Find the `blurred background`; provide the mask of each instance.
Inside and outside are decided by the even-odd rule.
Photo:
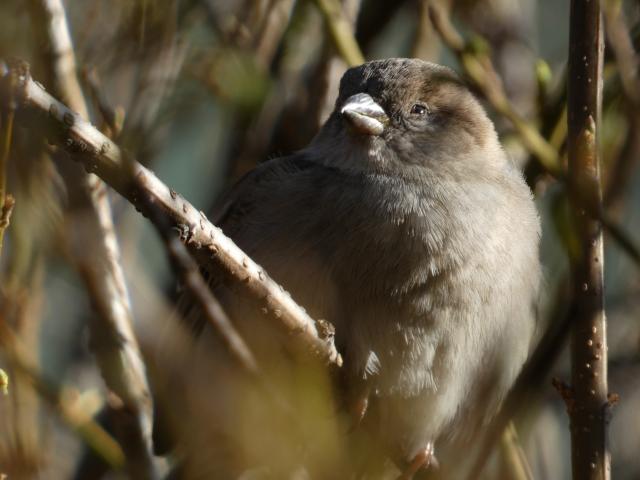
[[[77,72],[92,121],[163,181],[205,212],[229,185],[261,161],[298,150],[309,142],[333,107],[339,79],[348,65],[327,25],[324,0],[66,0],[64,4],[76,58]],[[121,477],[107,468],[86,466],[87,436],[78,418],[89,418],[113,404],[91,351],[96,339],[87,332],[96,314],[82,269],[77,268],[77,251],[92,247],[73,238],[74,193],[63,179],[64,171],[81,168],[34,140],[29,131],[15,127],[9,158],[7,190],[17,201],[5,238],[0,267],[0,322],[11,327],[37,375],[37,391],[0,350],[0,366],[9,376],[8,395],[0,395],[0,477],[45,479]],[[521,122],[540,133],[555,150],[560,162],[566,162],[564,114],[568,50],[569,0],[443,0],[436,2],[462,37],[463,48],[457,50],[432,24],[425,0],[343,0],[340,18],[353,32],[365,58],[418,57],[451,66],[467,78],[493,118],[510,157],[521,166],[536,197],[543,225],[542,259],[545,269],[539,336],[568,309],[568,250],[572,244],[565,187],[541,167],[534,150],[524,142]],[[629,241],[640,244],[640,116],[634,91],[638,65],[635,51],[640,43],[640,2],[607,1],[604,104],[601,135],[603,187],[607,212]],[[605,239],[605,278],[609,341],[610,391],[620,394],[610,425],[613,478],[640,479],[640,309],[640,263],[608,235]],[[149,223],[113,191],[108,192],[131,304],[134,329],[149,370],[154,368],[154,349],[169,321],[176,296],[176,280],[166,259],[165,247]],[[537,394],[517,420],[519,436],[535,479],[571,478],[568,418],[562,398],[551,385],[551,378],[570,379],[566,345],[534,388]],[[20,57],[30,63],[34,78],[55,93],[46,62],[51,52],[36,1],[4,0],[0,4],[0,58]],[[509,115],[495,105],[464,65],[464,55],[472,55],[496,74],[492,79],[510,100]]]

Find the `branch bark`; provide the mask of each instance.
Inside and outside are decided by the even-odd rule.
[[[465,72],[474,85],[489,102],[496,112],[508,119],[517,131],[525,148],[534,155],[546,171],[555,176],[561,175],[561,167],[558,153],[531,123],[518,114],[510,102],[503,87],[502,82],[494,67],[488,54],[479,52],[472,44],[468,44],[453,26],[446,10],[431,0],[428,5],[429,15],[436,31],[444,43],[458,58]]]
[[[568,99],[568,125],[569,189],[577,233],[580,239],[580,251],[572,260],[573,284],[576,312],[571,334],[572,382],[572,400],[568,409],[571,426],[573,478],[583,480],[605,480],[610,478],[610,456],[607,439],[608,405],[606,322],[604,303],[602,222],[588,214],[585,209],[602,212],[602,196],[600,186],[599,147],[598,142],[602,100],[603,33],[600,3],[596,1],[571,0]]]
[[[350,66],[356,66],[364,62],[364,56],[355,38],[353,31],[353,27],[351,23],[344,13],[342,5],[339,0],[314,0],[321,13],[324,18],[332,40],[337,50],[344,60]]]
[[[258,365],[251,351],[231,322],[223,308],[211,291],[197,264],[185,246],[180,240],[166,217],[162,215],[162,211],[157,209],[154,203],[146,205],[145,209],[148,213],[148,217],[155,227],[164,242],[171,263],[187,289],[201,309],[206,320],[216,331],[222,339],[225,346],[230,354],[246,372],[254,375],[258,375]]]
[[[150,171],[132,159],[127,158],[115,144],[96,129],[50,95],[31,78],[27,65],[23,62],[11,67],[0,83],[16,86],[3,94],[0,84],[0,101],[8,101],[15,97],[20,123],[33,130],[37,128],[36,119],[47,132],[49,140],[65,149],[76,160],[82,163],[86,169],[96,174],[133,204],[143,215],[148,215],[147,205],[152,204],[176,227],[182,231],[182,238],[200,265],[222,275],[223,280],[259,307],[268,321],[278,330],[284,333],[292,340],[291,346],[301,348],[330,364],[341,365],[342,359],[335,347],[332,337],[317,327],[313,319],[258,265],[246,255],[227,237],[207,219],[206,215],[164,184]],[[17,80],[13,82],[6,76],[14,76]]]
[[[471,43],[467,43],[454,27],[446,11],[429,0],[429,13],[435,29],[444,43],[449,48],[456,54],[466,74],[473,85],[489,103],[496,112],[509,120],[519,134],[522,144],[537,160],[539,165],[548,173],[562,182],[567,182],[567,176],[561,163],[557,147],[562,141],[549,142],[545,138],[538,129],[516,112],[506,96],[500,78],[495,69],[488,54],[484,52],[479,52]],[[583,205],[589,215],[600,220],[612,237],[636,264],[640,266],[640,249],[621,227],[613,222],[609,215],[601,209],[591,209],[592,205]]]
[[[64,390],[48,381],[39,370],[35,361],[31,356],[27,347],[22,343],[17,335],[6,323],[5,318],[0,318],[0,344],[7,359],[15,369],[27,379],[29,383],[71,429],[84,440],[91,449],[112,468],[116,470],[121,470],[125,462],[125,457],[121,447],[115,439],[90,417],[66,401],[63,394]]]
[[[90,344],[107,387],[123,401],[122,425],[125,430],[127,462],[129,473],[136,478],[157,478],[152,450],[151,437],[152,407],[145,366],[132,328],[132,313],[124,274],[120,261],[120,250],[114,227],[106,187],[102,181],[94,175],[75,170],[64,175],[67,188],[76,204],[69,213],[72,227],[68,229],[71,256],[76,267],[85,280],[97,317],[90,323],[91,339]],[[30,0],[30,7],[35,33],[42,45],[46,45],[44,64],[54,88],[84,120],[89,118],[88,108],[77,77],[75,55],[66,19],[66,13],[61,0]]]
[[[640,80],[637,75],[640,64],[640,58],[634,49],[632,37],[626,24],[622,8],[622,3],[616,0],[602,0],[607,38],[615,59],[624,96],[627,101],[624,110],[627,116],[629,132],[624,147],[609,169],[604,194],[604,205],[610,211],[619,212],[622,202],[622,198],[638,164],[640,156]]]
[[[14,109],[15,107],[11,102],[4,108],[0,108],[0,256],[2,252],[4,234],[9,224],[15,201],[12,195],[6,192],[7,176],[7,166],[13,132]]]

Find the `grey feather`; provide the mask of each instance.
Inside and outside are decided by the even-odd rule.
[[[449,69],[417,60],[394,59],[368,63],[345,73],[335,111],[309,147],[292,156],[265,162],[233,188],[218,216],[222,230],[290,292],[316,318],[326,318],[336,325],[336,337],[349,379],[371,382],[380,411],[376,427],[389,449],[407,461],[430,442],[444,444],[473,436],[494,415],[526,359],[535,326],[535,311],[541,272],[538,256],[539,221],[530,192],[519,173],[506,158],[492,124],[475,98]],[[371,96],[390,117],[382,135],[363,136],[350,131],[340,113],[340,106],[352,95],[364,92]],[[410,108],[418,100],[428,108],[426,119],[411,117]],[[228,303],[233,315],[236,304]]]

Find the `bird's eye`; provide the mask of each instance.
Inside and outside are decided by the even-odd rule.
[[[412,115],[423,116],[428,112],[428,110],[426,106],[421,104],[414,104],[412,107],[410,112]]]

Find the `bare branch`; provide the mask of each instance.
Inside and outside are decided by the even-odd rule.
[[[267,69],[271,63],[288,25],[295,5],[295,0],[276,0],[271,6],[263,21],[260,31],[254,43],[255,58],[262,67]]]
[[[331,37],[337,50],[349,66],[355,66],[364,63],[364,56],[359,47],[354,35],[351,23],[345,15],[339,0],[314,0],[321,12],[324,18]]]
[[[2,252],[4,233],[9,225],[14,206],[15,206],[15,201],[14,197],[10,194],[5,194],[3,203],[2,207],[0,211],[0,253]]]
[[[640,157],[640,81],[638,74],[640,59],[634,49],[632,39],[623,15],[621,2],[613,0],[602,0],[607,37],[615,58],[623,93],[627,101],[624,109],[627,115],[629,132],[624,147],[609,169],[604,195],[604,204],[610,210],[618,210],[623,195],[637,165]]]
[[[507,97],[499,77],[494,68],[488,55],[475,53],[472,45],[468,45],[452,25],[449,18],[443,9],[430,0],[429,7],[429,13],[435,29],[443,41],[457,56],[466,73],[470,79],[497,112],[509,120],[518,132],[525,148],[536,157],[546,170],[556,176],[560,174],[561,170],[558,153],[531,123],[518,114],[509,101]]]
[[[571,297],[567,303],[567,296],[571,295],[567,278],[560,282],[560,286],[556,293],[553,310],[548,323],[549,326],[525,365],[513,387],[506,398],[500,411],[485,431],[478,444],[482,446],[476,454],[466,479],[470,480],[479,478],[486,464],[497,441],[501,439],[510,422],[512,417],[516,417],[522,412],[524,407],[533,404],[541,392],[537,387],[543,381],[564,347],[574,316],[574,303]]]
[[[499,77],[494,68],[489,57],[486,53],[475,52],[473,45],[467,44],[451,23],[445,11],[430,0],[429,11],[434,27],[441,37],[444,43],[457,55],[467,75],[473,84],[489,102],[495,111],[509,120],[517,130],[523,145],[538,161],[542,168],[557,179],[566,182],[566,176],[560,163],[560,157],[557,148],[561,142],[557,141],[551,143],[542,136],[538,129],[518,114],[508,100]],[[600,220],[617,243],[637,265],[640,265],[640,249],[633,240],[600,209],[593,209],[588,203],[582,207],[586,209],[588,214]],[[560,116],[563,121],[565,116]]]
[[[0,108],[0,254],[2,253],[4,233],[9,224],[15,200],[12,196],[6,193],[7,173],[7,166],[13,133],[13,126],[15,105],[10,101],[6,108]]]
[[[573,407],[569,413],[571,425],[573,478],[583,480],[605,480],[610,478],[610,456],[607,437],[608,405],[606,322],[604,304],[604,267],[602,222],[585,213],[585,204],[595,211],[601,211],[602,205],[598,143],[602,101],[603,29],[599,2],[583,2],[574,0],[571,5],[569,64],[568,85],[568,127],[569,189],[577,232],[580,242],[580,252],[572,259],[573,281],[576,315],[572,328],[571,346]]]
[[[128,466],[131,475],[138,478],[152,478],[156,477],[151,441],[151,401],[144,363],[133,331],[131,307],[123,270],[120,261],[120,253],[105,185],[97,176],[80,172],[64,175],[69,190],[74,193],[85,215],[71,214],[72,228],[68,229],[71,242],[70,252],[78,269],[85,279],[99,322],[90,324],[92,340],[90,344],[94,352],[102,375],[109,389],[117,395],[124,404],[127,434],[122,437],[129,439],[126,445]],[[45,62],[55,89],[83,119],[88,119],[88,108],[80,87],[76,71],[75,55],[66,19],[66,13],[61,0],[31,0],[30,5],[35,33],[41,36],[46,32],[42,43],[49,45]],[[88,240],[93,248],[82,248]]]
[[[313,115],[316,125],[316,129],[320,127],[330,115],[333,110],[335,101],[337,97],[341,78],[345,70],[354,64],[349,64],[347,58],[334,48],[325,49],[319,67],[315,75],[319,80],[319,85],[318,94]],[[352,37],[354,43],[353,33],[361,6],[361,0],[343,0],[341,10],[341,21],[345,23],[345,27],[349,27],[348,33]]]
[[[189,291],[194,301],[200,308],[205,319],[221,338],[228,352],[244,371],[273,403],[273,407],[286,415],[289,422],[299,428],[298,421],[292,413],[291,406],[269,380],[262,373],[255,357],[228,317],[221,304],[212,293],[197,264],[185,245],[181,242],[168,218],[155,203],[155,197],[149,196],[140,200],[146,203],[144,210],[165,243],[166,249],[172,264],[182,280],[185,289]],[[324,325],[319,321],[319,329],[322,336]],[[140,190],[144,190],[144,186],[140,186]],[[133,179],[134,183],[139,180]]]
[[[110,434],[88,416],[64,400],[61,389],[47,381],[40,372],[25,346],[7,325],[4,319],[0,317],[0,343],[3,347],[3,350],[12,366],[29,380],[34,389],[39,393],[40,397],[46,400],[52,408],[72,430],[74,430],[95,453],[114,469],[119,470],[123,468],[125,459],[124,454],[118,442],[113,439]]]
[[[128,200],[144,214],[148,214],[146,207],[150,201],[177,227],[183,231],[183,237],[199,264],[223,275],[225,280],[261,308],[266,318],[280,331],[288,335],[293,341],[293,346],[298,345],[329,363],[341,365],[342,360],[333,343],[333,338],[321,338],[314,321],[264,270],[246,255],[199,211],[181,196],[166,186],[150,171],[133,160],[125,160],[121,151],[113,142],[46,92],[43,87],[32,80],[26,65],[22,63],[11,68],[7,75],[15,75],[19,81],[14,89],[6,94],[17,99],[18,111],[26,115],[34,114],[48,132],[50,140],[60,145],[90,171],[94,172]]]
[[[509,466],[509,471],[515,480],[533,480],[533,475],[525,454],[519,440],[517,432],[514,423],[510,422],[507,428],[504,429],[501,439],[501,445],[507,465]]]
[[[9,394],[9,385],[10,381],[8,376],[5,371],[0,368],[0,394],[5,395],[5,396]]]
[[[436,59],[442,44],[434,31],[433,25],[429,17],[429,0],[418,0],[417,5],[417,20],[416,31],[412,43],[411,52],[411,56],[415,58],[428,59]]]
[[[622,6],[622,2],[615,0],[601,0],[604,10],[607,36],[616,60],[618,70],[623,90],[626,97],[637,109],[640,105],[640,81],[638,78],[638,70],[640,66],[640,60],[633,47],[633,41],[627,27],[623,17]]]
[[[248,347],[227,316],[222,306],[213,294],[199,269],[197,264],[185,246],[180,240],[166,217],[156,207],[152,202],[146,206],[149,219],[153,223],[164,242],[172,264],[182,280],[185,286],[201,309],[206,320],[219,334],[232,357],[249,373],[258,374],[258,368],[255,358]]]

